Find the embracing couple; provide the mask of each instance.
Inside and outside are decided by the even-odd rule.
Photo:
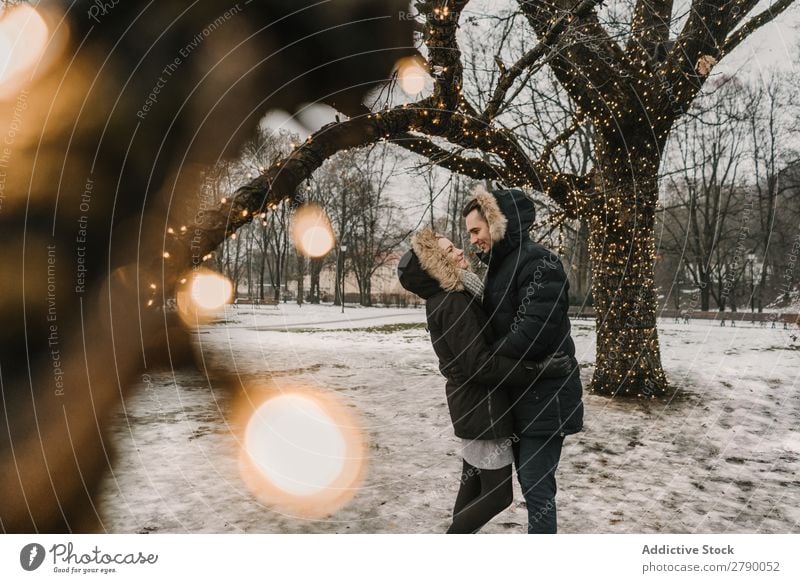
[[[512,463],[515,469],[528,509],[528,533],[556,533],[556,473],[564,437],[583,429],[582,390],[568,316],[568,281],[558,256],[530,239],[529,232],[535,217],[534,204],[520,190],[487,191],[479,187],[462,211],[472,244],[481,249],[477,256],[489,267],[484,281],[468,267],[463,251],[443,236],[424,228],[413,235],[412,248],[401,260],[397,270],[403,287],[426,300],[427,323],[441,372],[446,378],[446,396],[455,434],[462,440],[463,469],[449,533],[474,533],[512,503]]]

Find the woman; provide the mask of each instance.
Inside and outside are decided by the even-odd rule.
[[[513,434],[508,387],[530,387],[537,378],[567,376],[575,366],[574,360],[566,356],[556,355],[541,363],[514,360],[492,354],[490,350],[491,338],[487,318],[480,307],[483,284],[479,277],[470,271],[462,250],[458,249],[446,238],[428,229],[422,229],[412,237],[412,249],[402,257],[398,267],[400,281],[404,288],[425,299],[427,322],[440,370],[446,378],[446,396],[455,434],[463,443],[463,468],[460,486],[453,512],[453,522],[447,533],[474,533],[512,503],[512,452]]]

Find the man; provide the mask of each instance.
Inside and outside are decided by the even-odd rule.
[[[492,329],[497,339],[493,347],[499,354],[518,359],[539,360],[558,351],[574,357],[575,352],[568,316],[568,282],[562,265],[556,254],[529,239],[529,231],[535,219],[534,203],[518,190],[487,191],[479,187],[463,210],[471,243],[480,249],[479,258],[488,265],[483,306],[489,316]],[[514,453],[517,474],[528,508],[528,534],[557,532],[555,474],[560,457],[564,436],[581,431],[583,423],[582,389],[577,362],[571,373],[563,378],[537,379],[532,388],[512,395],[512,414],[517,440]]]

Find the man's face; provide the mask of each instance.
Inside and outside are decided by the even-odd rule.
[[[478,209],[473,209],[466,217],[466,224],[470,237],[470,243],[477,246],[483,253],[488,253],[491,247],[491,239],[489,231],[489,226]]]

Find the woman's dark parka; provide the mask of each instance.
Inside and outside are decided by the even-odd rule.
[[[490,439],[510,437],[514,431],[510,412],[509,387],[524,388],[531,384],[535,376],[522,361],[492,355],[490,347],[492,338],[491,329],[478,300],[464,290],[456,268],[447,259],[439,248],[436,238],[431,231],[424,231],[415,236],[413,249],[402,257],[398,267],[400,281],[404,288],[426,300],[427,323],[441,372],[446,378],[446,395],[451,418],[456,436],[469,439]]]

